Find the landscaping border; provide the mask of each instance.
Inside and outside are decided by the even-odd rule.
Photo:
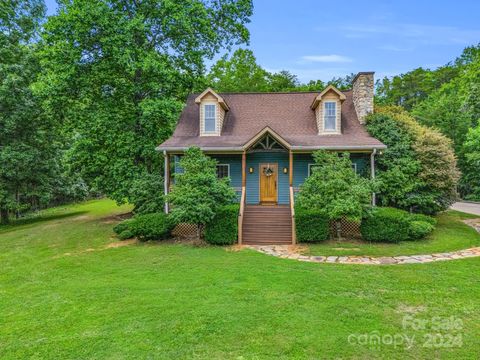
[[[393,256],[374,257],[366,256],[311,256],[303,255],[299,252],[297,246],[289,245],[265,245],[261,246],[255,245],[250,245],[246,247],[268,255],[286,259],[292,259],[300,261],[318,263],[360,264],[361,265],[390,265],[413,264],[420,264],[441,261],[445,261],[469,258],[476,257],[480,257],[480,247],[469,248],[452,252],[441,253],[437,253],[425,255]]]

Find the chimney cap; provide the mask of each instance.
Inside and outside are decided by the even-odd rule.
[[[372,75],[372,76],[376,73],[373,71],[369,71],[365,72],[358,72],[355,76],[352,81],[352,85],[357,80],[359,76],[364,75]]]

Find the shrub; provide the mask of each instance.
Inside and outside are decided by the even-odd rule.
[[[415,221],[426,222],[430,224],[434,227],[436,225],[437,221],[435,218],[427,215],[421,214],[410,214],[410,219],[411,221]]]
[[[129,239],[134,237],[134,235],[132,231],[128,229],[126,229],[118,234],[118,236],[120,240],[124,240]]]
[[[371,211],[363,220],[360,228],[362,236],[365,240],[375,242],[390,242],[395,243],[409,239],[410,221],[410,214],[405,211],[398,209],[385,207],[383,208],[379,207],[371,210]]]
[[[315,210],[330,220],[339,221],[343,216],[349,220],[359,222],[365,210],[370,207],[372,190],[370,181],[355,174],[352,168],[352,163],[348,153],[344,153],[340,155],[334,152],[320,151],[316,151],[313,155],[315,162],[315,167],[313,173],[304,182],[297,197],[298,208]],[[341,238],[341,227],[338,228],[337,236]]]
[[[118,235],[120,234],[126,230],[130,229],[130,224],[134,221],[133,217],[132,219],[128,219],[123,221],[119,223],[113,227],[113,231]]]
[[[296,236],[298,242],[318,242],[323,241],[327,239],[329,235],[329,221],[327,217],[319,210],[307,209],[296,207],[295,212],[295,216]]]
[[[133,221],[130,225],[130,229],[134,236],[136,236],[139,240],[143,241],[152,240],[159,240],[168,238],[174,226],[172,222],[169,218],[165,213],[151,213],[153,214],[148,214],[136,216]]]
[[[206,225],[204,235],[205,241],[211,244],[218,245],[230,245],[236,243],[238,231],[238,224],[239,204],[232,204],[220,207],[213,219]]]
[[[139,215],[134,217],[134,218],[126,220],[118,224],[113,228],[114,232],[118,234],[118,237],[122,240],[135,237],[142,241],[164,239],[169,237],[174,225],[167,215],[163,213],[151,213],[153,214]]]
[[[234,190],[230,185],[229,178],[218,179],[216,171],[216,166],[217,162],[204,154],[198,147],[191,147],[186,151],[179,163],[184,172],[174,174],[175,180],[175,185],[167,196],[168,202],[173,206],[170,215],[176,223],[189,223],[198,225],[198,235],[201,235],[206,224],[210,223],[215,216],[219,208],[225,205],[231,204],[236,198],[236,194]]]
[[[411,221],[409,231],[409,236],[411,240],[415,240],[423,238],[431,232],[433,231],[434,227],[432,224],[425,221]]]

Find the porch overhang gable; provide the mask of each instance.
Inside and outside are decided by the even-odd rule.
[[[271,128],[267,126],[250,139],[250,140],[243,145],[242,149],[245,151],[252,147],[258,141],[264,136],[267,134],[271,135],[279,144],[289,150],[292,148],[291,144],[286,141],[285,139],[272,129]]]

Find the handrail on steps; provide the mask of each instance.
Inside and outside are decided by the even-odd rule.
[[[243,231],[243,216],[244,212],[245,202],[246,191],[245,186],[242,186],[242,190],[240,202],[240,208],[238,218],[238,243],[242,245]]]

